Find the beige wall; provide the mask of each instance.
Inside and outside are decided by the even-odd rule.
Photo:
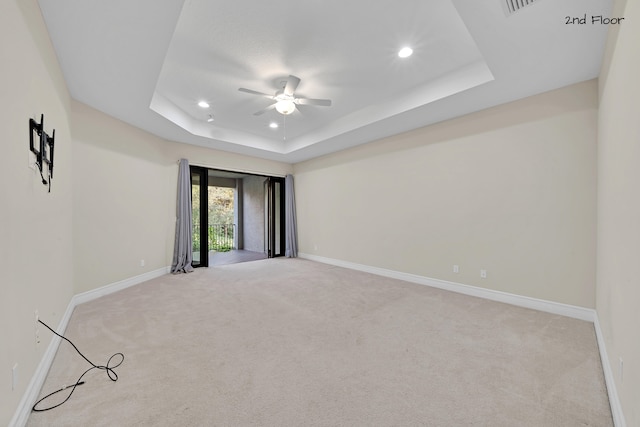
[[[332,155],[295,165],[300,252],[580,306],[595,307],[596,143],[597,89],[595,81],[590,81],[379,141]],[[480,269],[487,269],[488,278],[480,279]],[[459,275],[452,272],[453,264],[461,266]]]
[[[625,24],[619,27],[619,32],[613,30],[600,83],[601,93],[598,128],[598,240],[597,265],[597,294],[596,307],[621,405],[628,426],[640,426],[640,316],[638,308],[640,301],[640,265],[638,258],[640,251],[640,129],[640,50],[637,45],[640,38],[640,4],[635,0],[616,4],[614,16],[625,16]],[[620,357],[624,363],[622,379],[619,370]]]
[[[192,163],[219,169],[253,171],[266,174],[281,175],[291,172],[292,167],[287,164],[244,156],[163,140],[75,101],[72,104],[72,128],[74,143],[74,191],[73,195],[75,266],[75,292],[79,293],[171,265],[175,230],[175,205],[178,167],[177,162],[180,158],[186,158]]]
[[[72,213],[71,205],[72,189],[72,144],[67,110],[69,98],[37,4],[35,0],[0,1],[0,101],[2,165],[0,171],[0,326],[0,425],[7,425],[51,339],[51,335],[40,327],[41,343],[35,344],[35,309],[39,310],[40,318],[56,328],[73,294]],[[45,129],[50,135],[55,128],[55,171],[51,192],[42,184],[39,173],[29,168],[29,118],[39,118],[45,113]],[[18,363],[18,380],[16,390],[11,390],[12,367]]]
[[[175,203],[171,196],[175,194],[175,185],[169,180],[176,165],[165,153],[166,142],[75,101],[72,104],[72,130],[74,142],[73,162],[74,166],[73,223],[74,251],[75,292],[79,293],[158,269],[169,265],[168,252],[170,224],[175,216]],[[143,259],[145,266],[139,265]]]

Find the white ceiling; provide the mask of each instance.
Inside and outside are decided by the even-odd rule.
[[[229,1],[207,0],[38,0],[72,98],[165,139],[293,163],[599,76],[607,30],[605,25],[566,25],[566,16],[610,15],[611,0],[540,0],[507,17],[501,0],[341,0],[241,0]],[[238,91],[240,87],[274,95],[291,73],[301,79],[295,96],[333,100],[331,107],[303,105],[286,118],[273,110],[259,116],[253,115],[273,102],[266,98]],[[405,44],[414,48],[414,55],[402,60],[396,54]],[[203,99],[211,105],[207,110],[196,106]],[[267,126],[274,121],[281,125],[275,130]],[[215,118],[213,124],[206,121],[210,114]]]

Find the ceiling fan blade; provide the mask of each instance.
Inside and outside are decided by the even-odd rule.
[[[274,109],[276,104],[271,104],[271,105],[262,110],[259,111],[255,113],[254,112],[254,116],[259,116],[265,113],[270,110]]]
[[[332,102],[331,100],[325,99],[317,99],[301,98],[297,98],[293,101],[297,104],[302,105],[331,106]]]
[[[300,82],[300,80],[297,76],[289,75],[286,85],[284,89],[283,93],[288,96],[293,96],[294,93]]]
[[[239,91],[251,94],[262,96],[270,99],[274,99],[274,96],[260,92],[249,89],[243,88],[238,88]]]

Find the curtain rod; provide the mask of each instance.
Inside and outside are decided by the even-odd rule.
[[[194,163],[189,162],[189,165],[211,169],[219,170],[228,172],[243,173],[254,175],[265,176],[282,177],[286,177],[286,174],[278,173],[255,171],[250,170],[242,169],[222,168],[204,164]],[[176,165],[180,163],[180,159],[177,159]]]

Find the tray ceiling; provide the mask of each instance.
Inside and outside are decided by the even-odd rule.
[[[508,17],[502,1],[452,0],[400,0],[375,2],[322,0],[299,2],[288,0],[256,1],[167,0],[105,1],[39,0],[40,6],[72,97],[110,115],[166,139],[287,162],[297,162],[598,76],[608,29],[603,25],[566,25],[565,16],[608,15],[612,6],[609,0],[539,0]],[[332,99],[332,106],[301,105],[292,115],[283,116],[274,109],[257,116],[253,114],[273,103],[270,99],[238,91],[242,87],[273,95],[281,89],[289,74],[301,78],[296,97]],[[409,58],[399,58],[397,52],[406,45],[415,51]],[[209,108],[198,107],[198,101],[207,101]]]

